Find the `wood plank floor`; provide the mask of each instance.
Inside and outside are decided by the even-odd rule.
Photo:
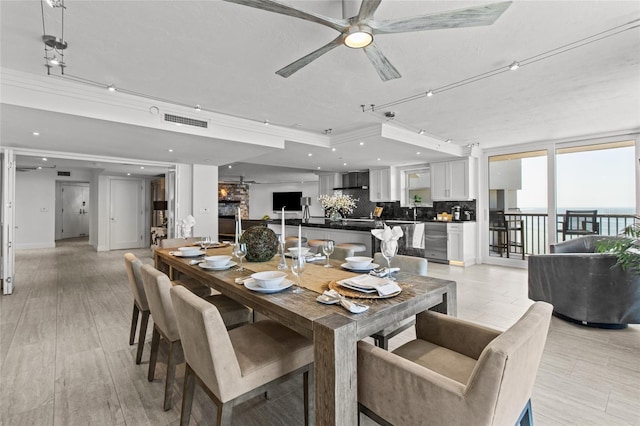
[[[97,253],[83,240],[69,240],[52,249],[20,251],[16,259],[16,289],[13,295],[0,298],[0,425],[178,425],[183,369],[179,368],[172,410],[162,411],[164,356],[160,356],[157,379],[150,383],[146,380],[150,347],[147,342],[141,366],[134,363],[136,346],[128,346],[132,301],[124,268],[123,251]],[[623,330],[599,330],[578,326],[553,318],[533,397],[534,420],[537,425],[640,425],[640,325]],[[527,275],[524,270],[482,265],[464,268],[429,263],[429,275],[452,279],[458,282],[459,317],[502,329],[509,327],[531,303],[526,296]],[[261,395],[234,408],[234,425],[298,425],[303,423],[301,379],[281,385],[266,401]],[[215,406],[198,390],[191,424],[211,424],[215,418]],[[391,340],[392,349],[415,336],[410,330]],[[151,263],[151,252],[145,249],[132,251],[146,263]],[[363,425],[375,424],[363,416]]]

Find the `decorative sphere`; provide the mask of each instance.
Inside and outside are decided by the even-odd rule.
[[[247,247],[247,251],[246,260],[252,262],[265,262],[271,260],[277,252],[278,246],[278,239],[274,231],[264,226],[255,226],[244,231],[240,239],[240,243],[245,243]]]

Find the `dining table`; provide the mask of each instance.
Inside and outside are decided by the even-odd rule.
[[[336,288],[336,282],[360,274],[343,268],[344,261],[330,260],[331,267],[324,267],[326,260],[309,262],[301,278],[303,292],[294,293],[291,287],[278,292],[266,293],[251,290],[242,284],[242,280],[256,272],[276,270],[281,258],[277,255],[267,262],[243,262],[244,271],[234,267],[223,270],[206,269],[196,262],[202,260],[202,256],[194,258],[183,257],[171,248],[154,250],[155,267],[176,279],[183,275],[202,283],[270,318],[279,322],[311,340],[314,346],[314,416],[310,419],[314,425],[340,425],[349,426],[358,424],[357,385],[357,342],[399,321],[426,310],[431,310],[456,316],[456,281],[412,274],[401,271],[394,274],[402,291],[393,297],[352,299],[367,305],[370,309],[358,314],[351,313],[338,304],[329,305],[318,302],[316,298],[328,288]],[[232,246],[220,244],[219,247],[206,250],[206,255],[232,254]],[[296,278],[289,269],[287,279],[295,282]]]

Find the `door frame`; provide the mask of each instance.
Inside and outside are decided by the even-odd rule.
[[[15,195],[15,153],[10,149],[4,149],[1,151],[2,163],[1,177],[2,185],[2,194],[0,195],[2,207],[0,213],[1,233],[0,238],[1,244],[0,253],[2,261],[0,267],[0,277],[2,280],[2,287],[4,295],[12,294],[15,283]]]

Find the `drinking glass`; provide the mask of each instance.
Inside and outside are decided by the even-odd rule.
[[[322,246],[322,252],[326,255],[327,259],[326,260],[326,264],[323,266],[328,268],[333,266],[329,263],[329,259],[330,255],[334,252],[334,241],[325,241]]]
[[[239,266],[236,271],[243,271],[243,263],[242,265],[243,259],[247,253],[246,243],[238,243],[234,245],[233,255],[237,257],[239,260]]]
[[[201,241],[200,244],[201,246],[204,250],[206,256],[206,251],[213,246],[213,242],[210,236],[204,236]]]
[[[398,248],[397,241],[382,241],[380,246],[381,248],[381,253],[387,262],[389,270],[388,277],[391,280],[395,280],[391,273],[391,260],[397,253]]]
[[[291,271],[296,276],[297,280],[297,284],[292,293],[300,293],[304,291],[301,286],[301,277],[305,270],[306,266],[305,256],[298,256],[292,260]]]

